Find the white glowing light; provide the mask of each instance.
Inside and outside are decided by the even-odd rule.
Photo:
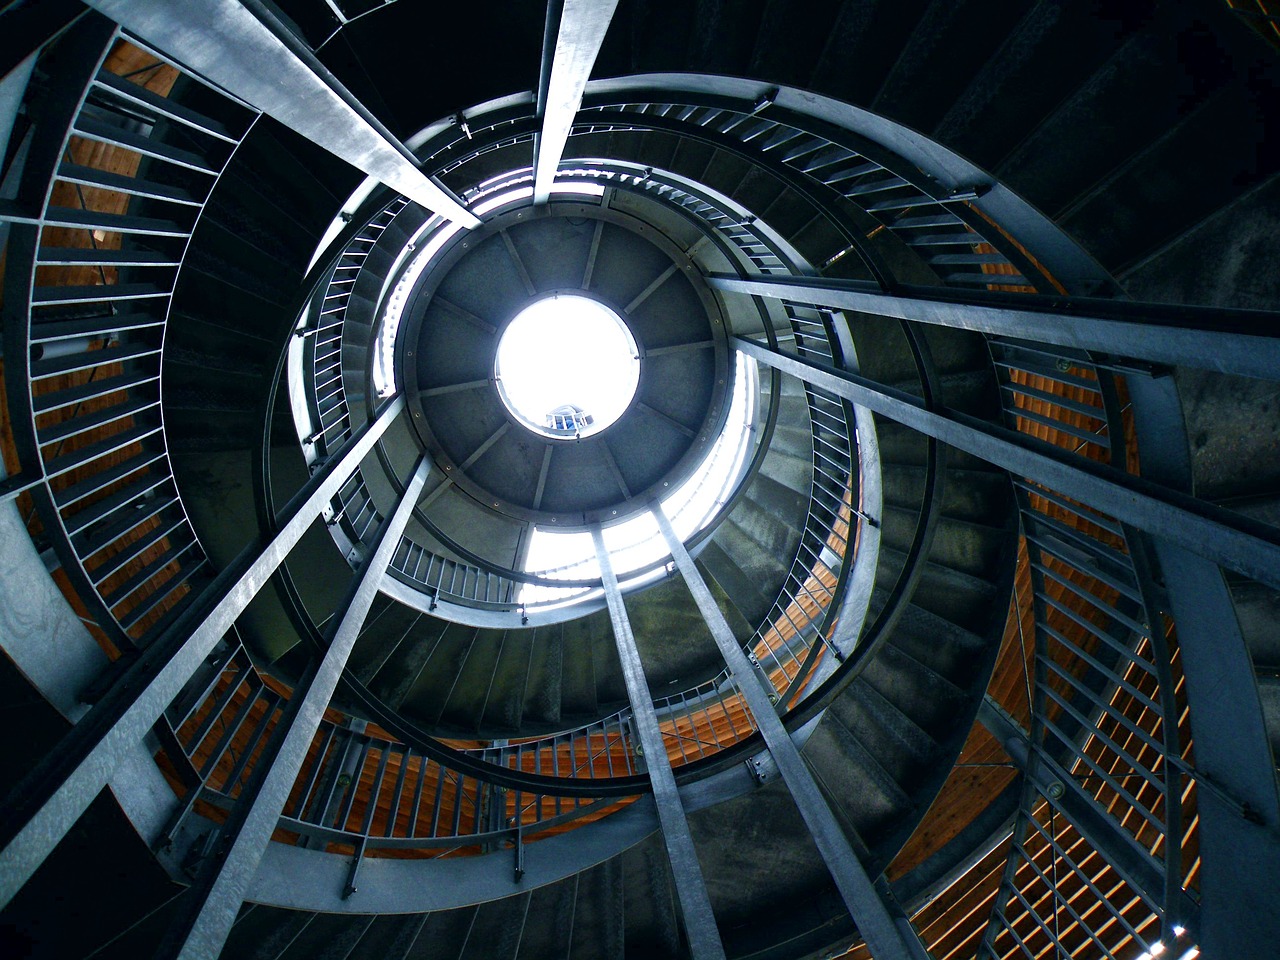
[[[498,347],[495,371],[500,393],[509,410],[528,427],[545,435],[572,440],[598,433],[616,421],[627,410],[639,382],[640,364],[634,339],[616,314],[603,304],[586,297],[563,295],[541,299],[522,310],[504,330]]]
[[[683,483],[660,500],[677,536],[685,542],[710,522],[732,494],[745,468],[755,426],[758,371],[756,362],[737,351],[735,358],[734,390],[724,428],[699,468]],[[525,569],[553,579],[591,579],[601,576],[590,533],[580,532],[565,533],[549,526],[537,526],[531,539]],[[642,577],[628,578],[627,574],[670,556],[653,514],[644,512],[621,523],[606,527],[602,531],[617,576],[629,587],[665,575],[662,566]],[[519,599],[524,603],[553,605],[580,600],[590,592],[584,588],[524,585]]]

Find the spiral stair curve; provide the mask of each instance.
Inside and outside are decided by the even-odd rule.
[[[32,728],[9,747],[13,783],[52,783],[65,744],[113,709],[196,630],[261,548],[288,534],[294,544],[198,656],[98,797],[0,912],[4,941],[30,957],[176,955],[247,811],[256,810],[307,692],[342,641],[349,649],[266,828],[271,838],[212,957],[700,957],[688,885],[701,882],[727,957],[866,957],[875,922],[850,910],[804,800],[749,709],[744,685],[761,683],[906,957],[1103,956],[1127,960],[1203,945],[1266,956],[1280,727],[1276,451],[1274,376],[1178,353],[1177,330],[1256,334],[1274,320],[1278,74],[1267,19],[1221,4],[774,2],[688,5],[621,0],[604,35],[546,202],[534,200],[555,26],[590,20],[572,0],[535,10],[487,11],[484,65],[405,3],[244,3],[404,143],[434,184],[481,220],[472,231],[358,170],[153,43],[77,2],[0,6],[14,49],[2,88],[13,117],[0,183],[5,282],[7,658],[0,678]],[[636,341],[641,372],[635,400],[612,428],[576,439],[528,430],[502,405],[494,344],[520,306],[571,293],[611,305]],[[587,536],[618,537],[718,457],[733,463],[685,544],[696,578],[663,546],[608,580]],[[1194,548],[1114,498],[1089,499],[1034,472],[1048,462],[1184,511],[1255,545],[1249,555]],[[1092,311],[1123,327],[1164,321],[1172,345],[1071,346],[1053,324]],[[540,569],[528,558],[552,528],[588,545],[565,569]],[[1260,852],[1249,893],[1225,906],[1226,866],[1253,843]],[[661,825],[673,801],[687,820],[696,870],[678,860]],[[376,562],[378,590],[346,641],[347,610]],[[21,787],[5,805],[14,833],[39,799]],[[748,654],[749,676],[725,667],[717,630]],[[1013,333],[964,315],[973,306],[1023,318]],[[651,696],[638,704],[619,608]],[[665,758],[642,749],[645,716],[656,719]],[[889,296],[929,315],[905,320]],[[289,520],[308,494],[319,512]]]

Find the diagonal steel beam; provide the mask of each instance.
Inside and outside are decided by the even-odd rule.
[[[122,673],[101,700],[59,741],[40,764],[8,794],[0,811],[0,908],[11,900],[109,781],[118,763],[149,731],[260,590],[404,408],[404,397],[396,397],[303,487],[281,513],[286,518],[278,534],[268,543],[251,545],[213,582],[202,597]]]
[[[546,89],[545,103],[539,102],[542,109],[542,124],[535,161],[534,203],[547,203],[559,163],[591,72],[619,0],[564,0],[559,22],[552,63]]]
[[[257,759],[250,780],[220,831],[216,854],[205,863],[156,955],[184,960],[217,960],[299,773],[339,679],[420,496],[431,467],[426,455],[420,457],[414,472],[398,504],[379,529],[372,554],[360,570],[327,639],[329,645],[322,657],[314,659],[299,681],[272,738]]]
[[[471,229],[480,221],[420,169],[415,158],[364,105],[331,74],[314,54],[261,0],[87,0],[89,5],[116,22],[144,42],[359,169],[432,211]]]
[[[613,630],[632,712],[632,722],[641,746],[653,789],[653,793],[692,957],[696,960],[724,960],[725,954],[684,810],[660,730],[650,690],[601,529],[598,525],[591,529]]]
[[[1150,361],[1272,380],[1280,379],[1280,312],[1019,295],[1016,304],[998,296],[966,293],[963,298],[947,291],[914,289],[901,293],[885,293],[855,281],[795,277],[743,278],[722,275],[709,278],[709,285],[723,291],[797,301],[903,319]]]
[[[753,358],[997,466],[1049,488],[1255,580],[1280,590],[1280,531],[1261,522],[1105,464],[1083,458],[1010,429],[954,411],[927,411],[919,398],[863,377],[776,351],[754,341],[735,336],[731,345]]]
[[[880,896],[873,881],[843,831],[777,713],[758,665],[742,649],[688,552],[659,503],[652,511],[674,560],[742,694],[771,755],[847,907],[873,956],[885,960],[927,960],[927,954],[905,915],[896,916]]]

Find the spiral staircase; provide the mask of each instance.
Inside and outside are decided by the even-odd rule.
[[[464,19],[396,2],[20,0],[0,6],[0,224],[4,271],[3,683],[23,735],[8,738],[0,938],[14,957],[745,957],[1265,957],[1278,941],[1280,693],[1276,268],[1280,103],[1274,15],[1243,3],[795,2],[482,5]],[[637,342],[637,398],[615,426],[577,440],[538,434],[507,414],[494,379],[494,341],[522,305],[569,292],[613,306]],[[534,543],[555,533],[584,545],[570,564],[538,565]],[[710,506],[685,510],[670,492],[691,489]]]

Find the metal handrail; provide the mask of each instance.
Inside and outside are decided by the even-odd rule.
[[[161,357],[165,342],[165,321],[186,248],[217,182],[257,115],[241,109],[242,127],[235,132],[164,104],[168,94],[151,91],[105,69],[107,54],[120,42],[133,42],[109,22],[90,16],[75,24],[58,43],[78,46],[86,71],[51,99],[59,108],[44,111],[23,177],[23,195],[42,197],[36,209],[0,212],[14,223],[8,249],[8,301],[27,304],[27,324],[6,326],[6,365],[15,436],[25,471],[40,478],[27,488],[73,589],[93,613],[100,639],[119,655],[144,647],[173,621],[211,571],[174,484],[161,407]],[[147,180],[149,167],[174,162],[198,171],[191,187],[181,190]],[[138,153],[143,159],[130,173],[76,147],[83,140]],[[60,230],[65,248],[41,245],[41,234]],[[76,268],[94,270],[94,285],[81,287]],[[110,195],[124,212],[95,210]],[[85,201],[84,185],[98,190],[93,206]],[[136,236],[147,237],[155,251],[132,244]],[[199,79],[157,56],[181,77]],[[148,217],[127,212],[146,204]]]
[[[365,851],[387,849],[427,856],[485,853],[503,841],[518,845],[558,833],[616,810],[636,796],[598,797],[504,787],[330,713],[321,723],[312,748],[279,819],[279,827],[303,846],[349,845],[358,850],[353,872]],[[171,843],[192,815],[218,817],[234,803],[253,772],[260,746],[271,737],[290,696],[257,673],[243,647],[232,644],[198,679],[199,690],[174,705],[162,721],[163,767],[180,796],[179,805],[165,825],[157,842],[163,847]],[[615,755],[631,774],[636,768],[625,717],[617,715],[570,734],[508,744],[464,748],[460,752],[493,767],[540,774],[544,764],[553,770],[545,779],[549,785],[592,769],[603,759],[611,774]],[[347,886],[354,889],[354,871]]]
[[[1144,564],[1135,561],[1133,531],[1036,483],[1015,481],[1032,582],[1036,656],[1031,709],[1029,772],[1002,884],[979,952],[994,958],[1032,924],[1045,924],[1064,909],[1106,957],[1131,940],[1148,950],[1166,933],[1157,926],[1153,935],[1144,921],[1154,917],[1193,928],[1195,912],[1183,890],[1193,881],[1183,864],[1183,849],[1194,823],[1184,825],[1182,812],[1195,779],[1183,734],[1175,652],[1160,624],[1154,589]],[[1019,430],[1055,442],[1081,456],[1127,468],[1121,377],[1080,355],[1066,357],[991,339],[990,348],[1002,381],[1001,395],[1006,419]],[[1053,868],[1079,873],[1081,857],[1073,845],[1107,849],[1107,862],[1117,864],[1130,897],[1103,896],[1095,887],[1086,904],[1065,902],[1059,888],[1035,870],[1048,895],[1022,896],[1017,878],[1043,849],[1051,852]]]

